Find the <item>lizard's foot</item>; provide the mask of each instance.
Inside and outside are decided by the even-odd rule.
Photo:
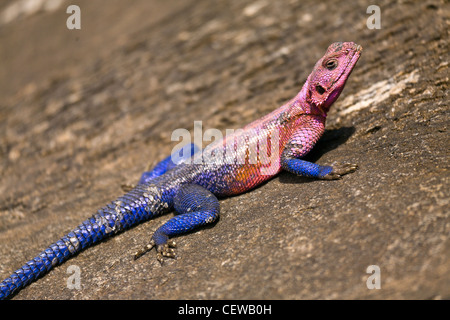
[[[167,257],[175,259],[176,257],[175,251],[173,248],[177,247],[175,241],[171,240],[167,240],[169,241],[165,244],[156,246],[157,256],[157,260],[162,264],[164,260],[163,257]]]
[[[340,164],[336,164],[332,165],[332,171],[322,177],[322,179],[331,180],[340,179],[342,176],[356,171],[358,167],[356,164],[344,163]]]
[[[180,187],[174,197],[173,204],[175,210],[178,214],[156,230],[153,235],[149,244],[135,254],[135,260],[146,252],[156,246],[157,258],[162,265],[165,257],[172,258],[176,257],[174,249],[176,245],[170,238],[177,235],[182,234],[199,227],[213,222],[218,218],[220,210],[218,199],[208,190],[198,185],[192,184],[185,184]]]
[[[157,260],[162,264],[164,260],[164,257],[175,258],[176,258],[176,255],[174,249],[176,245],[175,241],[169,239],[166,244],[156,245],[156,244],[154,240],[150,241],[150,243],[146,245],[146,246],[139,250],[134,254],[134,260],[136,260],[154,247],[156,247],[157,256]]]

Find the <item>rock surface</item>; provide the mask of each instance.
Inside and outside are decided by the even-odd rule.
[[[203,128],[236,129],[267,113],[295,95],[329,44],[336,41],[355,41],[365,49],[339,101],[329,113],[328,130],[309,158],[321,164],[343,161],[358,163],[360,170],[337,181],[310,180],[283,173],[254,191],[221,201],[221,218],[214,226],[176,239],[178,260],[168,260],[162,268],[152,252],[134,262],[131,255],[149,240],[151,234],[168,216],[149,221],[85,251],[17,294],[16,299],[431,299],[450,298],[450,248],[448,96],[449,4],[445,1],[381,1],[381,30],[366,27],[368,1],[254,1],[159,1],[79,0],[82,30],[66,29],[68,1],[40,1],[39,7],[30,9],[22,0],[23,8],[10,9],[13,1],[3,1],[0,5],[0,184],[0,279],[5,277],[109,201],[122,194],[122,183],[135,183],[146,166],[164,158],[177,142],[171,142],[171,131],[181,127],[192,131],[194,121],[202,120]],[[67,289],[67,268],[73,264],[81,269],[81,290]],[[366,285],[369,265],[380,266],[381,290],[369,290]]]

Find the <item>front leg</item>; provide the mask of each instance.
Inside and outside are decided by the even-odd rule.
[[[332,166],[324,166],[313,163],[307,161],[294,158],[290,158],[286,157],[281,163],[283,169],[301,176],[316,178],[327,180],[331,180],[340,179],[343,175],[354,172],[359,167],[355,164],[345,163],[340,164],[336,164]]]
[[[339,179],[344,175],[353,172],[357,169],[357,165],[348,163],[342,164],[336,164],[332,166],[323,166],[300,159],[310,151],[324,132],[324,126],[323,122],[316,118],[312,118],[301,127],[294,132],[284,149],[281,156],[281,167],[285,170],[301,176],[330,180]]]

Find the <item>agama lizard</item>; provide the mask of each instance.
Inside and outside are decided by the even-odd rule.
[[[328,166],[319,165],[300,159],[309,152],[324,132],[327,113],[342,91],[349,76],[360,56],[363,47],[351,42],[338,42],[330,45],[325,54],[317,63],[301,90],[293,99],[269,114],[249,124],[235,134],[213,142],[200,153],[195,147],[182,149],[185,155],[184,160],[176,164],[171,156],[162,161],[151,171],[144,172],[136,187],[121,197],[100,209],[91,217],[22,266],[0,284],[0,298],[7,298],[80,251],[104,239],[151,218],[165,213],[174,209],[177,214],[158,229],[153,235],[148,245],[136,253],[137,258],[155,246],[158,260],[163,261],[164,257],[175,257],[173,237],[211,223],[217,219],[220,211],[218,197],[234,195],[248,191],[272,177],[283,169],[298,175],[322,179],[338,179],[343,175],[355,171],[358,166],[351,164]],[[252,159],[249,145],[256,145],[256,156]],[[270,151],[261,152],[265,144],[270,147]]]

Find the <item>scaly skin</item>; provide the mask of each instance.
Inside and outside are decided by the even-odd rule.
[[[183,149],[184,154],[188,156],[184,163],[175,164],[170,156],[157,165],[152,171],[144,172],[137,186],[126,194],[97,211],[97,213],[28,262],[0,284],[0,299],[8,298],[53,268],[87,247],[137,224],[174,209],[178,214],[158,229],[153,235],[148,245],[136,253],[135,259],[156,246],[158,260],[162,262],[164,257],[176,257],[173,248],[175,244],[169,238],[189,231],[217,220],[220,209],[217,197],[240,194],[251,189],[274,176],[283,169],[299,175],[323,179],[338,179],[343,175],[356,170],[356,165],[346,164],[334,166],[323,166],[301,160],[312,148],[324,132],[326,118],[328,110],[343,90],[345,83],[359,58],[362,48],[351,42],[331,44],[322,58],[318,61],[301,90],[293,99],[271,113],[251,123],[233,134],[211,144],[200,153],[194,145]]]

